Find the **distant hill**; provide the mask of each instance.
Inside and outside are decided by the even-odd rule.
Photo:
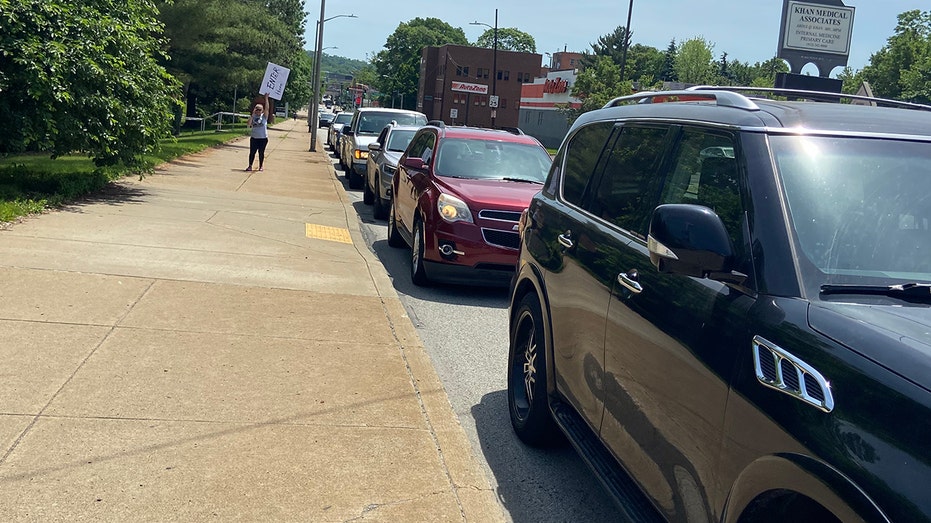
[[[370,65],[368,62],[331,55],[324,52],[322,57],[321,66],[321,71],[326,71],[332,73],[337,73],[350,75],[359,70]],[[313,61],[314,54],[312,50],[306,50],[307,53]]]

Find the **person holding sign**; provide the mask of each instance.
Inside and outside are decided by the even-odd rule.
[[[264,104],[260,103],[255,105],[248,123],[250,130],[250,142],[249,163],[245,171],[252,171],[252,166],[257,152],[259,157],[258,171],[263,171],[264,157],[266,147],[268,142],[267,127],[269,112],[269,95],[265,94]]]

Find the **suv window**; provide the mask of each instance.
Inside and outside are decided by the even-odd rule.
[[[581,207],[585,189],[592,175],[614,125],[610,122],[591,125],[580,129],[573,137],[566,150],[564,171],[563,176],[562,196],[567,202]]]
[[[660,204],[696,204],[708,207],[720,217],[725,226],[738,255],[742,252],[742,213],[739,188],[737,163],[733,138],[727,135],[698,128],[685,128],[679,141],[669,179],[664,188]]]
[[[435,138],[434,134],[430,132],[424,132],[414,138],[413,142],[410,146],[408,153],[408,157],[413,158],[419,158],[423,159],[425,163],[429,163],[433,148],[434,148]]]
[[[607,154],[604,173],[594,193],[589,210],[594,214],[620,227],[629,231],[642,240],[646,240],[651,213],[656,204],[655,189],[660,181],[660,169],[668,128],[624,126],[611,152]]]

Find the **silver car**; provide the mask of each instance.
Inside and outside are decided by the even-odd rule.
[[[345,172],[348,184],[351,189],[358,189],[365,185],[368,150],[368,145],[376,140],[378,135],[384,126],[394,121],[401,125],[425,125],[427,121],[426,115],[420,112],[408,110],[377,107],[361,107],[356,110],[350,123],[344,126],[341,140],[340,163]]]
[[[374,215],[378,220],[387,218],[392,188],[392,178],[397,169],[398,161],[420,126],[400,125],[393,121],[384,127],[375,142],[368,145],[369,154],[367,160],[366,178],[363,190],[363,203],[368,204],[374,204]]]
[[[337,113],[328,130],[326,142],[326,145],[330,146],[336,157],[339,157],[340,151],[340,140],[342,127],[351,121],[353,113],[344,111]]]

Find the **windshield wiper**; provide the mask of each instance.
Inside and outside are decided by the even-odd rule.
[[[538,184],[542,184],[543,182],[537,180],[524,178],[510,177],[503,177],[502,180],[509,181]]]
[[[924,300],[931,301],[931,284],[914,282],[896,285],[851,285],[829,284],[821,285],[821,295],[838,294],[877,295],[886,296],[908,300]]]

